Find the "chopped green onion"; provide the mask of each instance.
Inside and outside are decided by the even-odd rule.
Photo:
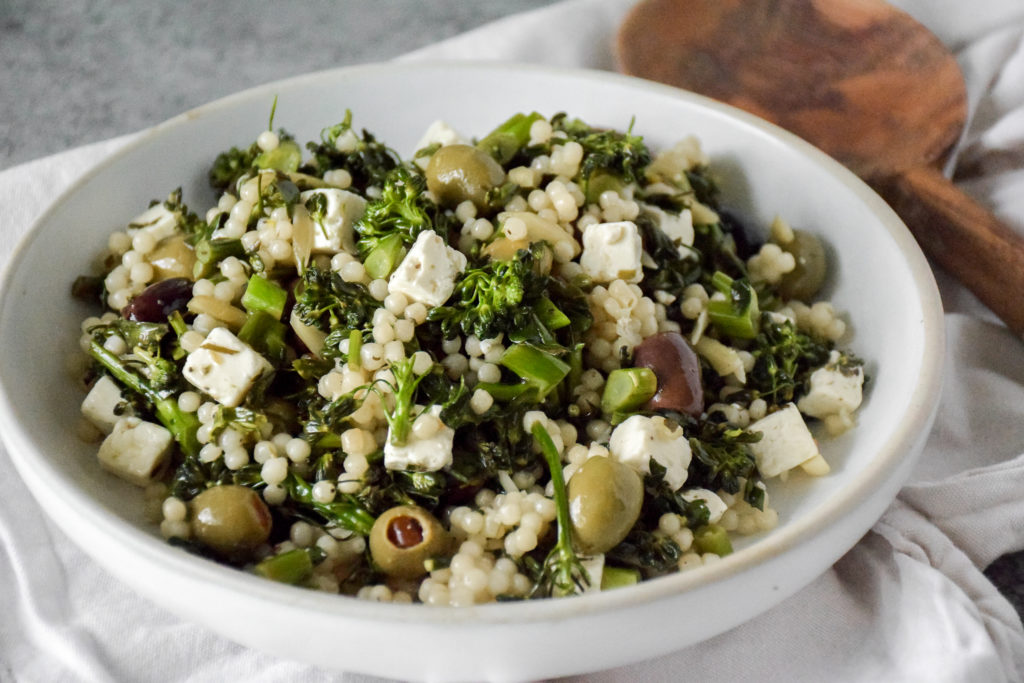
[[[542,400],[552,390],[568,375],[570,368],[568,364],[551,354],[529,344],[513,344],[504,354],[499,363],[522,378],[527,383],[536,388],[538,392],[538,398]]]
[[[649,368],[642,367],[638,368],[622,368],[611,371],[605,384],[601,402],[602,410],[607,416],[634,411],[653,397],[657,390],[657,379],[655,373]]]
[[[281,320],[287,300],[287,292],[275,283],[257,274],[253,274],[250,278],[245,291],[241,299],[242,306],[251,313],[260,311],[268,313],[276,320]]]

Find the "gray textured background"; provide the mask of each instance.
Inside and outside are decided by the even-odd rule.
[[[163,0],[0,0],[0,169],[86,143],[140,130],[201,104],[257,84],[320,69],[387,59],[513,13],[545,6],[549,0],[283,0],[273,3],[260,0],[204,0],[193,2]],[[986,572],[1024,614],[1024,553],[1001,558]]]

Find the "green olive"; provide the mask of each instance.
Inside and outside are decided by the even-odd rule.
[[[426,169],[427,188],[434,194],[440,204],[452,209],[465,200],[471,201],[479,208],[485,208],[487,191],[504,183],[505,173],[501,166],[488,154],[469,145],[455,144],[441,147],[432,155]]]
[[[588,459],[572,476],[568,484],[569,507],[576,541],[581,552],[588,555],[606,552],[620,543],[634,526],[640,514],[644,492],[641,476],[629,466],[605,456],[596,456]]]
[[[219,485],[204,490],[191,501],[191,529],[194,538],[222,558],[235,561],[247,559],[252,552],[267,540],[271,531],[272,519],[269,509],[260,496],[255,490],[239,485]]]
[[[780,292],[785,299],[794,299],[809,301],[821,288],[826,277],[827,266],[825,250],[821,241],[811,233],[794,229],[794,239],[787,244],[782,245],[782,249],[792,254],[797,262],[794,270],[784,275],[780,284]]]
[[[370,532],[369,546],[372,559],[382,572],[394,578],[416,578],[426,573],[425,561],[444,554],[450,549],[450,537],[438,520],[428,511],[416,505],[403,505],[389,509],[377,518]]]

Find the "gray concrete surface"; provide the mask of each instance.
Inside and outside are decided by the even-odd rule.
[[[330,67],[384,60],[504,16],[549,4],[547,0],[301,0],[274,2],[259,0],[201,0],[194,2],[159,0],[0,0],[0,169],[78,145],[145,128],[198,105],[260,83]]]
[[[329,67],[384,60],[513,13],[545,6],[550,0],[217,0],[0,0],[0,169],[77,146],[140,130],[198,105],[260,83]],[[986,572],[1024,614],[1024,557],[1023,553],[1000,558]]]

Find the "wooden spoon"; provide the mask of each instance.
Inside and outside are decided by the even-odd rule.
[[[1019,336],[1024,334],[1024,239],[957,188],[942,174],[941,165],[960,136],[966,119],[966,96],[963,80],[954,57],[935,36],[908,15],[878,0],[643,0],[631,10],[618,32],[617,57],[622,72],[698,92],[745,109],[792,131],[824,150],[866,180],[887,200],[911,230],[925,253],[968,287]]]

